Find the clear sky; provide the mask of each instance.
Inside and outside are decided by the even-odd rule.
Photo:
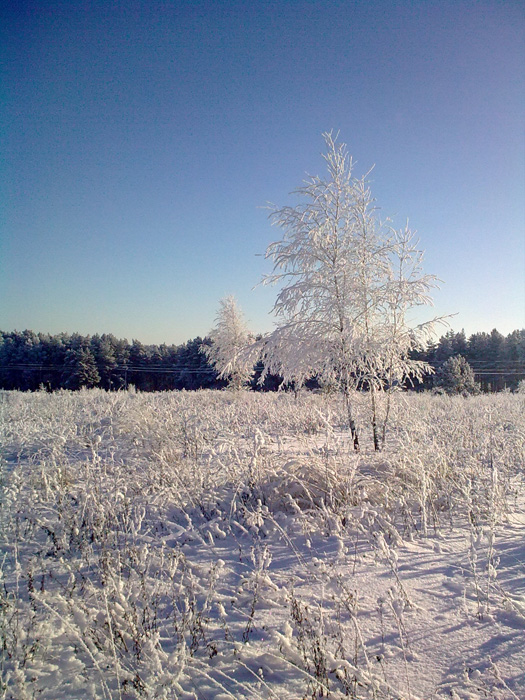
[[[2,3],[2,136],[0,329],[91,334],[107,332],[148,343],[180,343],[211,330],[220,298],[234,293],[254,332],[270,330],[274,288],[253,288],[270,266],[261,255],[279,233],[268,223],[265,203],[290,204],[296,201],[290,194],[308,174],[324,173],[322,131],[338,130],[362,174],[373,165],[372,190],[383,216],[390,216],[400,228],[408,217],[426,252],[425,270],[444,280],[429,314],[459,313],[452,323],[453,330],[510,332],[525,325],[525,13],[521,1],[403,0],[242,1],[68,0],[12,0]]]

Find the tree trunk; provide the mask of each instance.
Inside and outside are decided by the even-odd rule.
[[[346,385],[343,390],[343,394],[345,403],[346,410],[348,418],[348,422],[352,437],[353,441],[354,449],[357,453],[360,449],[359,442],[359,437],[357,428],[353,418],[350,399],[348,387]]]
[[[381,448],[383,449],[385,445],[386,439],[386,434],[390,411],[391,405],[391,390],[392,389],[388,388],[387,392],[385,414],[382,429],[382,433]]]
[[[377,419],[377,405],[375,392],[375,388],[371,382],[370,387],[371,396],[372,414],[372,423],[373,435],[374,447],[375,451],[380,451],[381,447],[378,430]]]

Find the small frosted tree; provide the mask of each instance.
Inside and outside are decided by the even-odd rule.
[[[462,355],[456,355],[447,359],[437,371],[434,380],[434,387],[450,395],[461,395],[465,396],[478,394],[480,391],[479,383],[476,382],[473,370],[467,360]]]
[[[294,193],[307,201],[301,205],[274,208],[270,216],[272,223],[284,231],[283,239],[268,245],[266,256],[274,265],[273,273],[264,278],[263,283],[281,284],[273,310],[277,318],[277,328],[260,342],[265,371],[282,375],[285,381],[300,383],[308,376],[316,375],[322,380],[336,385],[342,392],[355,449],[359,449],[359,437],[352,410],[352,390],[362,387],[369,392],[375,450],[384,444],[391,392],[412,377],[420,377],[431,369],[427,363],[410,359],[411,351],[422,346],[437,320],[410,327],[407,316],[414,307],[431,303],[429,292],[436,284],[436,278],[421,272],[422,253],[412,231],[407,227],[397,232],[377,219],[375,205],[365,176],[357,179],[353,174],[353,164],[345,145],[337,143],[330,132],[324,136],[327,148],[324,158],[328,168],[328,178],[311,177]],[[379,416],[378,396],[380,391],[388,397]]]
[[[250,359],[247,349],[254,340],[247,327],[244,317],[233,296],[229,296],[219,301],[219,309],[216,319],[216,325],[209,334],[211,345],[202,345],[201,349],[209,361],[216,369],[220,378],[227,379],[231,388],[238,389],[247,384],[253,375],[253,363]]]

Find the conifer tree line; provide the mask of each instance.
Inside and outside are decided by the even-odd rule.
[[[42,388],[49,390],[99,387],[108,390],[125,389],[132,385],[139,391],[193,390],[207,388],[224,388],[228,382],[218,378],[218,374],[201,346],[210,346],[210,339],[198,337],[181,345],[146,345],[137,340],[118,339],[112,334],[84,336],[77,333],[52,335],[27,331],[0,332],[0,389],[32,391]],[[449,331],[436,342],[429,344],[425,350],[414,354],[414,358],[426,361],[437,370],[451,357],[461,356],[468,362],[482,391],[514,390],[525,377],[525,329],[514,331],[505,337],[495,329],[490,333],[476,333],[467,338],[464,332]],[[269,375],[261,388],[258,381],[263,367],[256,368],[251,384],[252,389],[275,390],[280,384],[280,377]],[[430,389],[434,386],[435,375],[428,375],[415,389]],[[315,387],[315,380],[307,385]]]
[[[516,330],[505,336],[494,328],[490,333],[482,332],[474,333],[467,338],[464,331],[456,333],[452,330],[441,336],[438,342],[428,344],[425,351],[414,354],[416,358],[425,360],[437,371],[451,357],[462,356],[472,368],[476,380],[483,392],[498,391],[506,389],[515,390],[521,380],[525,379],[525,329]],[[431,388],[435,383],[436,375],[429,375],[425,379],[423,384],[424,388]]]
[[[20,332],[0,332],[0,389],[36,390],[42,388],[49,390],[99,387],[108,390],[126,389],[131,385],[142,391],[155,391],[179,389],[220,388],[226,384],[216,379],[216,371],[208,364],[205,356],[200,350],[202,344],[208,342],[198,337],[182,345],[145,345],[134,339],[131,344],[110,334],[83,336],[77,333],[52,335],[26,331]]]

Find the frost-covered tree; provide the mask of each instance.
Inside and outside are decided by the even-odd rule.
[[[465,358],[460,355],[455,355],[446,360],[440,368],[438,369],[434,378],[434,386],[444,392],[451,395],[458,394],[465,396],[478,394],[480,390],[479,384],[475,380],[473,369]]]
[[[379,449],[384,441],[390,403],[390,392],[412,376],[420,376],[431,369],[425,362],[410,360],[410,351],[421,346],[436,320],[411,328],[407,320],[408,313],[413,307],[431,303],[429,292],[437,279],[421,272],[422,254],[413,233],[406,227],[399,232],[379,221],[366,176],[358,178],[353,175],[353,163],[345,146],[328,133],[324,135],[327,149],[324,159],[328,168],[328,177],[309,177],[295,193],[305,200],[303,204],[272,209],[271,222],[284,231],[283,239],[268,245],[266,256],[274,265],[273,271],[262,283],[278,283],[280,287],[273,310],[277,318],[277,328],[261,342],[265,371],[282,375],[285,381],[299,382],[314,374],[325,382],[336,384],[343,395],[355,449],[359,449],[359,437],[352,410],[351,399],[353,388],[368,389],[371,402],[371,418],[375,448]],[[379,416],[378,393],[386,391],[388,397]]]
[[[95,358],[100,379],[101,386],[106,389],[112,389],[115,379],[114,373],[117,366],[117,361],[114,349],[114,343],[117,340],[113,336],[105,334],[101,336],[97,334],[91,338],[91,352]]]
[[[64,368],[65,380],[65,386],[70,389],[78,389],[82,387],[91,388],[97,386],[100,381],[100,377],[94,356],[89,348],[81,346],[77,348],[72,348],[67,351]]]
[[[216,319],[216,325],[208,336],[211,341],[210,345],[201,345],[201,349],[211,364],[213,364],[218,373],[220,378],[227,379],[230,387],[237,389],[248,383],[253,373],[253,362],[246,350],[254,340],[248,329],[242,312],[233,296],[229,296],[219,301],[219,309]]]

